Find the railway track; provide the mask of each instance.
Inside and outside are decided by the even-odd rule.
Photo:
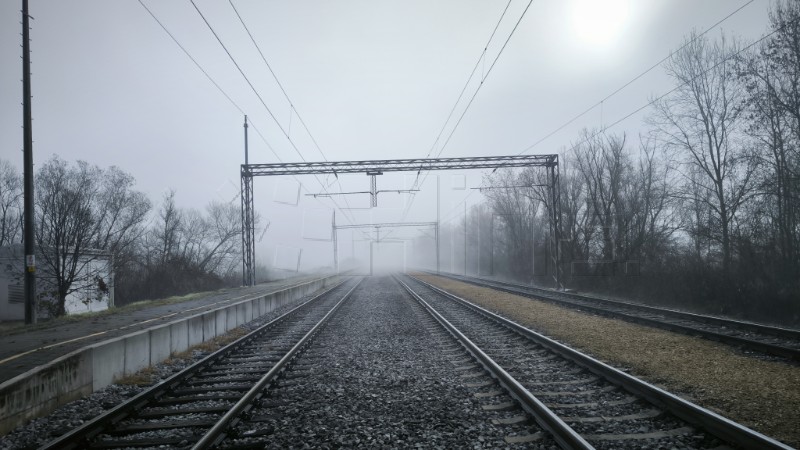
[[[655,307],[567,292],[563,292],[483,278],[468,277],[452,274],[439,273],[440,276],[517,295],[524,296],[631,322],[696,336],[749,350],[795,361],[800,361],[800,330],[796,330],[685,312]]]
[[[752,449],[790,449],[785,445],[624,373],[418,279],[405,277],[402,282],[407,291],[429,310],[462,344],[522,406],[564,448],[723,448],[727,446]],[[525,418],[517,417],[508,421],[521,421]]]
[[[459,449],[477,443],[493,447],[515,445],[530,448],[612,448],[789,449],[782,444],[660,390],[421,281],[406,277],[395,280],[371,279],[367,284],[351,278],[310,300],[144,392],[42,447],[48,449],[95,448],[279,448],[328,445],[333,447],[428,446]]]
[[[492,384],[491,378],[449,334],[392,278],[380,277],[366,280],[324,329],[314,343],[269,392],[269,397],[238,424],[232,438],[222,443],[219,448],[232,449],[257,448],[345,448],[358,447],[381,448],[442,448],[505,447],[512,443],[539,449],[557,449],[558,445],[537,425],[531,421],[501,423],[505,419],[526,414],[507,394],[480,395],[483,385]]]
[[[180,372],[42,447],[44,449],[75,449],[130,448],[163,446],[170,448],[211,448],[224,439],[228,430],[263,396],[264,391],[307,345],[322,326],[347,299],[362,280],[347,280],[316,296]]]

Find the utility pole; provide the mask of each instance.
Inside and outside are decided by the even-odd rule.
[[[252,176],[249,175],[248,121],[245,114],[243,127],[244,129],[244,144],[245,162],[242,173],[241,182],[242,222],[242,230],[243,286],[252,286],[256,284],[254,263],[255,264],[254,224],[252,180]]]
[[[25,280],[24,286],[25,294],[25,324],[36,324],[35,303],[35,290],[36,286],[35,267],[35,241],[34,218],[34,188],[32,140],[31,82],[30,75],[30,46],[28,0],[23,0],[22,4],[23,90],[24,166],[24,226]]]
[[[467,227],[468,223],[467,208],[467,201],[465,198],[464,203],[464,276],[467,277]]]
[[[337,211],[333,210],[332,219],[332,239],[333,249],[334,271],[337,276],[339,273],[338,250],[338,233],[336,227],[336,212]]]
[[[436,273],[439,274],[440,272],[440,247],[439,243],[440,221],[440,178],[437,174],[437,216],[435,233],[436,247]]]

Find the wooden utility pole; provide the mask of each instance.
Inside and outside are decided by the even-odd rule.
[[[36,324],[35,301],[35,290],[36,286],[35,267],[34,197],[33,155],[32,150],[32,127],[30,64],[30,46],[28,0],[22,1],[23,91],[24,169],[24,242],[25,264],[24,288],[25,292],[25,324]]]

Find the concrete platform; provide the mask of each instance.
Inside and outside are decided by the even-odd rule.
[[[0,333],[0,436],[25,421],[46,414],[61,405],[111,384],[115,379],[166,359],[170,355],[207,340],[332,283],[338,277],[305,277],[279,281],[254,287],[230,289],[189,301],[149,307],[123,313],[102,315],[71,321],[37,325],[26,331]]]

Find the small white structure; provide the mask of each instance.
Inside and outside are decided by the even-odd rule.
[[[73,314],[105,310],[114,304],[113,264],[111,254],[95,251],[87,251],[84,256],[85,260],[76,278],[82,279],[83,287],[67,295],[65,306],[67,314]],[[0,321],[24,320],[24,249],[21,243],[0,247]],[[48,284],[47,275],[41,268],[42,258],[37,254],[37,302],[45,302],[51,300],[46,294]],[[46,317],[47,311],[37,307],[37,317]]]

